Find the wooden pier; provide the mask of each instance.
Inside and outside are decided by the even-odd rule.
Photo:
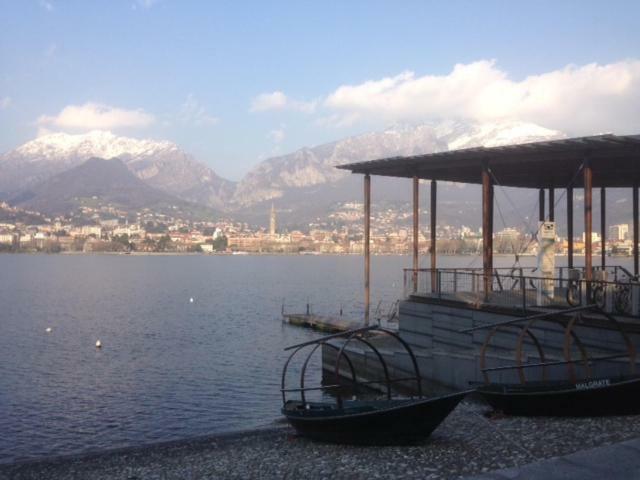
[[[283,322],[292,325],[309,328],[315,330],[328,333],[338,333],[353,329],[362,327],[363,323],[338,317],[321,316],[313,314],[283,314]]]

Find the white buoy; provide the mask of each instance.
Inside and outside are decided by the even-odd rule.
[[[98,348],[101,348],[102,346],[102,344],[100,340],[97,340],[95,345],[97,349]]]
[[[51,327],[47,327],[45,331],[47,332],[45,333],[51,333],[52,329]]]
[[[190,303],[193,303],[194,301],[193,297],[192,297],[189,299]]]

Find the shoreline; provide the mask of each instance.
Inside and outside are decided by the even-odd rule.
[[[240,257],[253,256],[290,256],[297,257],[302,256],[306,257],[327,256],[331,257],[350,256],[362,257],[363,253],[345,253],[311,252],[288,253],[276,252],[247,252],[243,251],[237,252],[140,252],[133,251],[129,252],[82,252],[78,251],[50,252],[25,251],[23,252],[6,252],[0,252],[0,255],[67,256],[202,256],[206,257],[211,256],[236,256]],[[371,253],[371,257],[411,257],[411,252],[405,253]],[[447,258],[452,257],[476,258],[481,258],[481,254],[454,254],[438,253],[439,258],[443,257]],[[494,258],[505,258],[514,257],[516,254],[500,253],[493,253]],[[631,255],[610,255],[606,258],[625,258],[632,259]],[[519,254],[517,257],[537,259],[536,255],[530,254]],[[585,254],[574,254],[574,258],[583,258]],[[567,254],[555,254],[555,256],[560,258],[567,257]],[[419,255],[427,259],[428,253],[423,252]],[[592,258],[599,258],[600,254],[593,254]]]
[[[74,453],[47,455],[41,457],[27,458],[5,463],[0,462],[0,476],[4,469],[21,469],[33,466],[48,465],[56,465],[80,462],[95,461],[109,457],[135,455],[151,451],[157,451],[170,450],[178,448],[196,448],[206,446],[212,443],[223,445],[249,436],[258,438],[276,435],[290,427],[284,422],[275,421],[270,424],[260,427],[222,432],[173,440],[158,441],[146,444],[114,447],[101,449],[95,449]]]
[[[35,459],[0,465],[0,478],[32,480],[41,478],[62,479],[90,478],[95,479],[125,478],[130,480],[152,478],[174,479],[225,478],[352,478],[431,479],[462,478],[503,469],[520,468],[535,462],[608,445],[615,449],[616,444],[638,438],[640,430],[640,416],[587,418],[511,417],[489,414],[489,407],[473,399],[462,402],[425,442],[408,446],[367,447],[318,443],[300,437],[285,423],[273,423],[260,428],[146,445]]]

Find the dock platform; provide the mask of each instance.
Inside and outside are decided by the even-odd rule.
[[[331,317],[312,314],[283,314],[283,322],[292,325],[309,328],[315,330],[328,333],[338,333],[353,329],[363,327],[362,323],[357,321],[345,319],[340,317]]]

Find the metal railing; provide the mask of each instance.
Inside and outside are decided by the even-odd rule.
[[[579,271],[570,273],[567,267],[557,268],[553,277],[543,276],[534,268],[496,268],[487,277],[482,268],[462,269],[449,268],[437,269],[404,269],[404,296],[418,295],[477,305],[489,305],[520,309],[525,312],[542,307],[567,308],[590,304],[595,304],[610,313],[640,317],[640,285],[625,268],[612,266],[606,268],[606,274],[599,273],[603,269],[594,269],[591,281],[584,280],[584,269],[572,269]]]

